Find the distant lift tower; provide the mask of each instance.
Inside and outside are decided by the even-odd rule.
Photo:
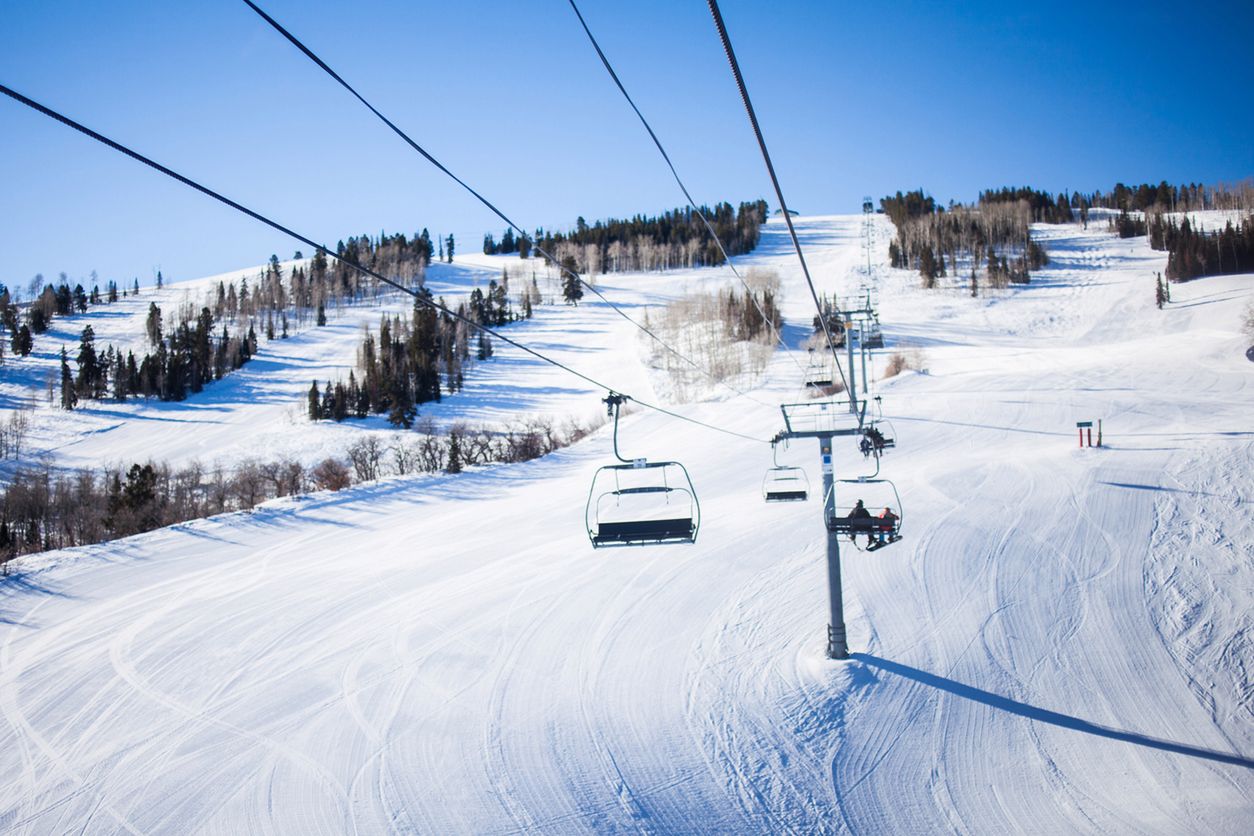
[[[866,272],[868,280],[872,274],[872,237],[874,218],[874,205],[871,196],[864,196],[862,204],[863,217],[862,232],[862,242],[866,263]]]

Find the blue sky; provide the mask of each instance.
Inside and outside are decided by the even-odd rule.
[[[922,186],[940,199],[971,199],[982,187],[1027,184],[1051,190],[1108,188],[1117,181],[1233,181],[1254,175],[1253,10],[1250,3],[990,3],[868,3],[723,0],[723,12],[790,204],[804,212],[856,211],[861,197]],[[455,234],[460,249],[476,249],[503,224],[412,152],[240,2],[48,2],[7,0],[0,15],[0,81],[321,241],[383,230]],[[436,3],[360,0],[352,4],[268,0],[261,4],[415,138],[527,228],[571,226],[575,219],[650,213],[681,204],[682,197],[629,109],[614,90],[565,1]],[[5,98],[0,106],[0,281],[22,288],[36,272],[149,283],[158,267],[170,278],[189,278],[259,263],[274,252],[287,257],[299,246]],[[771,198],[771,190],[705,5],[697,0],[583,1],[582,12],[699,201]]]

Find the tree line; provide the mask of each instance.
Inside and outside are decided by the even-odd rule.
[[[310,419],[342,421],[349,417],[363,418],[370,414],[384,414],[393,426],[411,428],[420,404],[440,400],[442,396],[462,390],[465,374],[474,362],[487,360],[494,354],[490,335],[453,315],[428,306],[434,297],[422,287],[408,317],[382,316],[377,337],[368,329],[358,349],[356,373],[350,372],[348,381],[313,382],[307,396],[307,413]],[[476,324],[496,328],[531,317],[540,297],[534,278],[521,293],[518,307],[511,301],[508,270],[503,270],[500,281],[491,279],[486,292],[476,287],[465,301],[458,304],[455,313]],[[449,307],[442,298],[439,304]]]
[[[1221,230],[1214,232],[1201,231],[1186,215],[1178,225],[1173,217],[1165,217],[1163,213],[1153,213],[1148,220],[1148,232],[1151,248],[1168,252],[1166,276],[1169,281],[1185,281],[1204,276],[1254,272],[1254,214],[1234,226],[1230,219]]]
[[[980,203],[992,199],[1003,201],[1028,200],[1034,222],[1055,223],[1071,222],[1078,213],[1081,220],[1087,220],[1088,209],[1096,207],[1123,212],[1147,212],[1153,209],[1171,212],[1186,212],[1208,210],[1254,210],[1254,179],[1237,183],[1208,185],[1193,183],[1173,185],[1165,181],[1127,185],[1117,182],[1110,191],[1072,192],[1063,191],[1056,194],[1025,187],[991,190],[980,193]]]
[[[47,331],[55,317],[67,317],[86,312],[90,307],[116,302],[119,298],[119,287],[115,281],[108,281],[103,294],[98,284],[94,284],[89,294],[79,282],[71,290],[66,274],[62,273],[58,285],[45,284],[42,274],[36,274],[29,286],[34,299],[25,309],[24,317],[17,295],[0,283],[0,332],[7,334],[9,347],[15,355],[25,357],[34,350],[34,337]],[[131,292],[138,296],[139,286],[136,278]],[[0,340],[0,360],[3,356],[4,341]],[[127,291],[124,287],[120,292],[121,297],[127,297]],[[158,284],[164,280],[158,270]]]
[[[244,336],[233,336],[224,324],[220,334],[216,331],[214,318],[208,308],[203,308],[194,323],[184,320],[167,339],[160,336],[160,308],[150,302],[149,320],[150,336],[155,321],[155,351],[146,354],[137,362],[133,351],[121,352],[109,344],[103,353],[97,351],[92,325],[86,325],[82,333],[76,359],[77,373],[70,370],[66,349],[61,350],[60,376],[62,409],[73,410],[80,400],[112,400],[123,402],[133,396],[180,402],[190,394],[202,391],[204,386],[243,366],[258,350],[257,336],[251,325]]]
[[[568,258],[575,272],[595,274],[611,272],[661,270],[720,265],[725,260],[717,244],[699,215],[690,208],[677,208],[654,216],[636,215],[629,219],[599,220],[590,225],[580,216],[573,231],[555,232],[537,229],[531,240],[564,267]],[[728,202],[699,207],[730,256],[748,253],[756,247],[760,237],[760,227],[766,221],[768,209],[765,201],[757,200],[734,207]],[[484,236],[484,254],[519,254],[523,259],[531,256],[531,245],[524,236],[515,236],[513,229],[506,229],[499,242],[490,234]]]
[[[342,456],[328,457],[310,468],[293,458],[245,461],[230,470],[219,464],[208,467],[196,461],[179,468],[151,461],[96,470],[58,471],[48,465],[18,469],[0,492],[0,565],[23,554],[103,542],[229,511],[247,510],[273,498],[307,493],[311,490],[336,490],[385,477],[427,473],[458,473],[469,466],[526,461],[538,458],[587,436],[596,427],[569,420],[559,425],[546,418],[531,418],[499,430],[455,424],[440,432],[430,420],[421,421],[417,435],[396,436],[386,445],[373,434],[355,441]]]
[[[981,278],[989,286],[1003,288],[1012,283],[1024,284],[1030,280],[1029,271],[1039,269],[1049,261],[1045,250],[1031,238],[1030,225],[1035,217],[1062,218],[1063,212],[1058,200],[1029,190],[1005,190],[982,193],[980,201],[972,207],[951,202],[947,210],[920,189],[903,194],[899,192],[880,201],[882,210],[894,224],[898,233],[888,248],[892,267],[918,270],[925,288],[937,288],[939,279],[951,275],[960,280],[968,277],[972,296],[978,295]]]
[[[319,252],[305,265],[298,264],[286,273],[275,254],[251,285],[246,277],[237,282],[220,282],[208,295],[198,312],[192,303],[183,303],[166,321],[157,303],[151,301],[144,326],[151,350],[137,360],[134,351],[117,350],[110,344],[102,351],[97,348],[92,326],[83,328],[73,370],[63,347],[60,368],[61,407],[72,410],[81,400],[125,400],[133,396],[179,402],[244,365],[259,351],[259,329],[267,340],[287,338],[293,328],[326,325],[328,305],[353,304],[392,289],[387,285]],[[405,284],[421,283],[434,246],[425,230],[411,238],[403,234],[352,237],[337,244],[336,254]],[[47,290],[32,306],[30,316],[38,318]],[[237,326],[234,334],[226,322]],[[60,289],[51,297],[60,300]],[[57,313],[65,308],[58,301]]]

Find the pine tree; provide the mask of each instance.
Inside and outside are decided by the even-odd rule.
[[[28,314],[29,330],[35,334],[41,334],[47,332],[48,324],[47,316],[43,308],[37,302],[30,307]]]
[[[162,316],[160,308],[154,302],[150,302],[149,308],[146,320],[146,331],[150,345],[155,346],[161,343],[162,339]]]
[[[583,297],[583,289],[578,275],[575,270],[576,264],[573,256],[567,256],[562,260],[563,282],[563,297],[567,304],[578,305],[578,301]]]
[[[387,419],[392,426],[408,429],[412,427],[417,414],[417,410],[404,387],[398,387]]]
[[[446,243],[446,259],[448,263],[452,263],[454,259],[454,250],[455,246],[454,237],[451,233],[447,238]]]
[[[330,418],[338,423],[343,422],[348,416],[348,405],[347,393],[343,385],[337,382],[335,386]]]
[[[66,350],[63,345],[61,350],[60,367],[61,397],[61,407],[66,410],[73,410],[77,402],[77,396],[75,391],[73,377],[68,362]]]
[[[318,303],[316,317],[316,325],[320,327],[327,325],[327,320],[324,303],[320,302]]]
[[[12,344],[13,352],[21,357],[25,357],[29,355],[33,348],[33,337],[30,329],[27,324],[22,324],[14,334],[12,340]]]
[[[456,474],[462,472],[462,467],[460,443],[460,433],[455,431],[450,431],[449,436],[447,462],[445,468],[446,472],[450,474]]]
[[[78,373],[75,388],[77,396],[87,399],[94,397],[100,388],[99,379],[102,375],[94,345],[94,332],[91,326],[87,324],[81,335],[79,352],[77,357]]]

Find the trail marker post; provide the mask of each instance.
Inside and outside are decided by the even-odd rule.
[[[1082,421],[1076,423],[1079,433],[1079,444],[1080,448],[1086,447],[1086,433],[1087,435],[1087,446],[1092,448],[1092,431],[1093,421]],[[1099,429],[1099,447],[1101,435]]]

